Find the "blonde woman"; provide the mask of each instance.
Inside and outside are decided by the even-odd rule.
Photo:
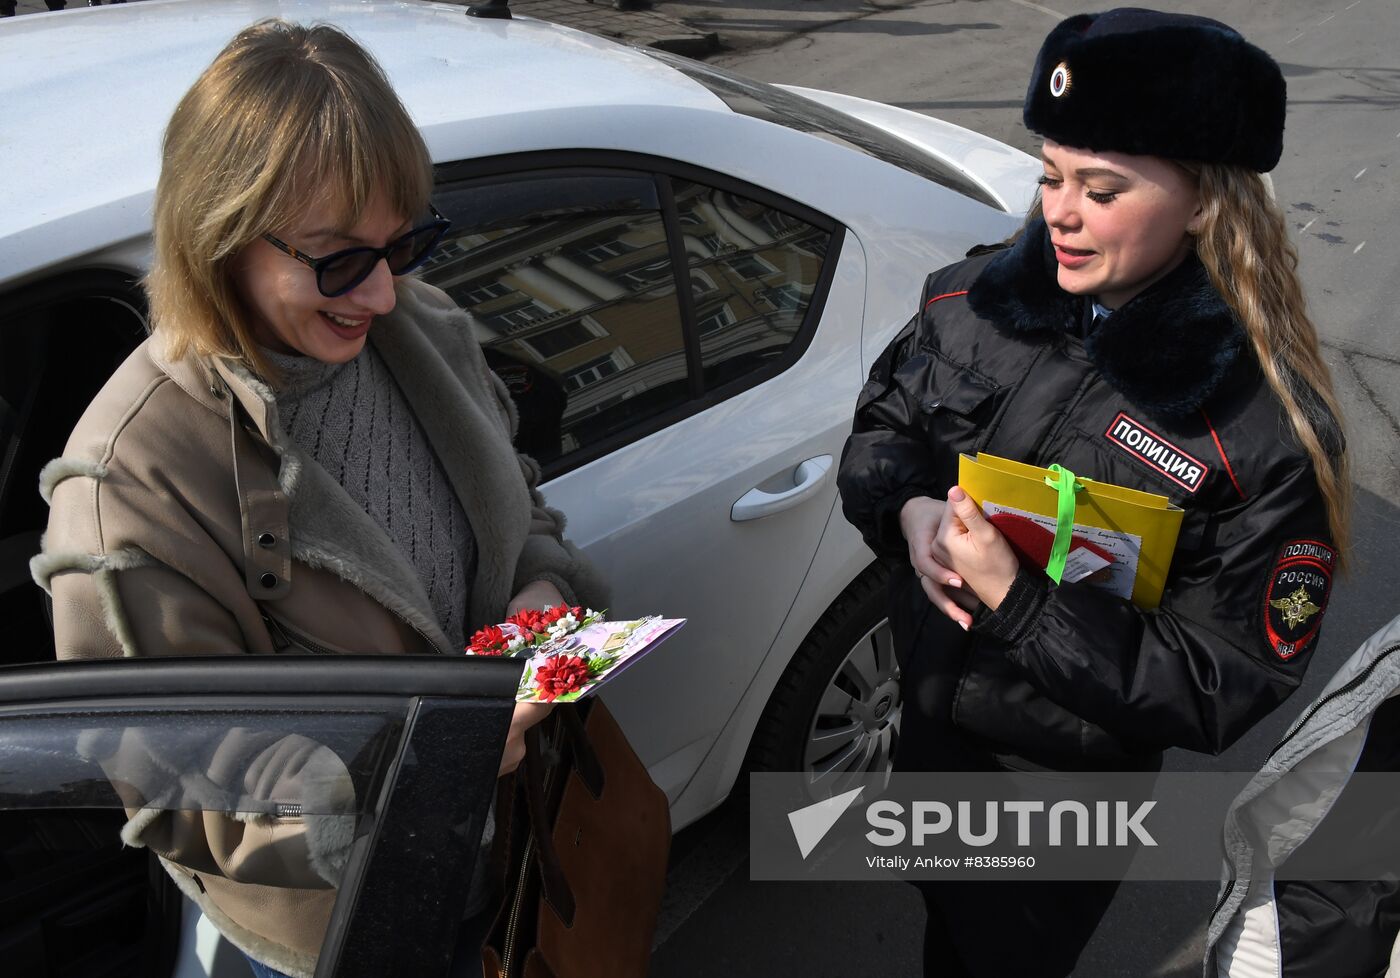
[[[990,249],[930,276],[916,316],[872,367],[838,475],[846,515],[895,570],[891,616],[903,668],[904,717],[895,764],[898,770],[1153,770],[1168,746],[1219,753],[1295,690],[1313,653],[1347,528],[1348,482],[1338,411],[1303,299],[1284,222],[1260,175],[1277,164],[1282,146],[1286,85],[1275,61],[1225,25],[1201,17],[1124,9],[1068,18],[1046,38],[1033,72],[1023,112],[1028,127],[1044,137],[1040,198],[1025,230],[1008,248]],[[1023,568],[1010,544],[956,484],[959,454],[987,452],[1168,496],[1186,512],[1160,608],[1147,612],[1083,579],[1052,585],[1043,571]],[[929,974],[1067,975],[1114,893],[1113,883],[921,886],[929,911],[925,958]]]
[[[407,275],[429,256],[447,226],[430,205],[431,162],[420,136],[373,58],[338,30],[268,20],[235,36],[179,103],[167,129],[155,206],[155,256],[148,283],[153,332],[100,391],[42,481],[53,506],[44,551],[33,563],[36,578],[52,591],[57,652],[63,658],[295,652],[460,653],[470,632],[525,607],[606,601],[588,563],[562,538],[563,520],[535,491],[538,468],[511,448],[516,414],[504,386],[489,372],[469,323],[446,296]],[[324,818],[236,820],[206,812],[136,812],[122,836],[156,851],[181,887],[264,974],[312,975],[350,839]],[[519,707],[500,767],[511,770],[523,752],[521,737],[543,708]],[[477,880],[472,897],[479,910],[491,894]]]

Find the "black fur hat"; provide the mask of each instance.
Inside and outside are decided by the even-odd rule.
[[[1039,53],[1024,104],[1023,117],[1028,129],[1071,147],[1212,162],[1242,164],[1262,173],[1273,169],[1281,156],[1286,96],[1285,81],[1275,60],[1228,26],[1208,18],[1133,8],[1120,8],[1103,13],[1075,15],[1062,22],[1049,34]]]

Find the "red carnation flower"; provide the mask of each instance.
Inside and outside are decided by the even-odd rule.
[[[542,613],[538,610],[526,608],[507,619],[507,623],[513,624],[528,633],[539,633],[547,630],[547,624]]]
[[[468,648],[472,654],[482,656],[500,656],[504,654],[506,642],[506,637],[502,629],[498,626],[489,626],[478,631],[473,635]]]
[[[540,700],[544,702],[551,702],[558,697],[579,690],[590,678],[587,660],[578,655],[558,655],[546,659],[535,672],[536,691]]]
[[[581,622],[585,616],[583,607],[572,607],[562,604],[547,609],[542,613],[543,623],[546,628],[568,615],[572,614],[576,620]]]

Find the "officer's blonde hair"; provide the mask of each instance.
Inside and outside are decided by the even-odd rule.
[[[291,226],[311,203],[330,203],[343,227],[353,227],[377,194],[408,220],[425,212],[432,186],[431,160],[418,132],[376,61],[349,36],[329,25],[303,26],[276,19],[256,23],[235,36],[181,99],[167,127],[154,210],[154,260],[146,282],[154,331],[173,359],[186,353],[237,358],[264,376],[267,372],[233,282],[235,262],[243,250],[262,236]]]
[[[1195,248],[1214,285],[1239,318],[1268,382],[1286,411],[1295,436],[1312,461],[1316,479],[1325,500],[1332,537],[1343,560],[1350,530],[1351,481],[1340,410],[1329,369],[1322,357],[1317,329],[1308,315],[1304,291],[1297,272],[1298,254],[1288,236],[1286,221],[1262,175],[1244,166],[1183,161],[1178,164],[1196,180],[1202,217]]]

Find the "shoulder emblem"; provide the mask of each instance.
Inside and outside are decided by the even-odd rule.
[[[1280,659],[1287,660],[1308,648],[1317,635],[1329,599],[1336,551],[1322,542],[1303,539],[1288,542],[1282,547],[1271,571],[1264,598],[1263,619],[1267,644]]]

